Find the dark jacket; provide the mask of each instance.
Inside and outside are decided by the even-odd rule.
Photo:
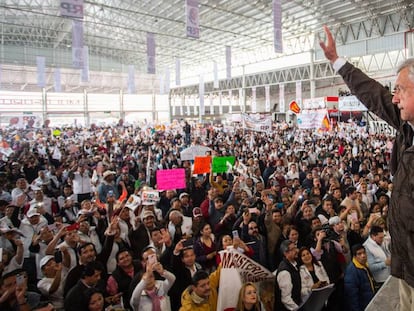
[[[275,289],[274,306],[273,310],[283,311],[288,310],[282,302],[281,297],[281,290],[278,283],[277,278],[278,274],[282,271],[288,271],[291,277],[292,287],[291,297],[295,303],[299,306],[301,303],[301,279],[299,270],[297,269],[289,262],[284,258],[281,262],[278,268],[275,280]]]
[[[353,311],[363,311],[369,303],[373,297],[375,293],[374,285],[374,281],[371,273],[367,267],[362,265],[354,259],[353,259],[346,269],[344,281],[345,287],[345,300],[348,306],[346,310]]]
[[[414,287],[414,240],[413,236],[414,228],[414,211],[412,203],[414,198],[414,184],[412,176],[414,175],[414,151],[413,142],[414,132],[410,125],[406,122],[401,120],[400,112],[397,106],[392,103],[392,94],[379,83],[365,75],[364,73],[347,62],[339,71],[340,74],[349,88],[367,108],[397,130],[390,163],[390,169],[393,176],[393,183],[394,187],[390,201],[389,212],[388,216],[390,232],[392,240],[391,247],[392,258],[391,267],[391,274],[396,277],[403,279],[412,287]]]

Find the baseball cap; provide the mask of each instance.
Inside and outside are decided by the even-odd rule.
[[[36,210],[38,209],[33,208],[31,209],[29,209],[29,210],[26,215],[27,215],[28,218],[30,218],[34,216],[40,216],[40,213]]]
[[[109,176],[112,175],[116,175],[116,173],[114,171],[108,170],[104,172],[102,176],[103,176],[104,179]]]
[[[40,264],[39,265],[41,270],[52,258],[53,260],[55,257],[51,255],[47,255],[45,256],[40,260]]]
[[[189,198],[189,194],[185,192],[184,192],[180,194],[179,197],[180,201],[184,196],[188,196]]]
[[[151,216],[155,218],[155,216],[153,212],[149,210],[144,210],[141,214],[141,219],[143,220],[147,218],[147,217],[151,217]]]
[[[329,219],[329,224],[330,226],[339,224],[341,221],[341,220],[338,216],[334,216],[330,218]]]

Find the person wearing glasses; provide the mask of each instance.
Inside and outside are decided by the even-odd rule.
[[[281,243],[280,250],[284,257],[277,270],[275,286],[275,301],[273,310],[298,310],[301,303],[301,278],[298,264],[296,261],[298,254],[298,250],[295,244],[289,240],[286,240]]]
[[[400,310],[410,310],[414,308],[414,241],[412,237],[414,212],[412,184],[411,180],[414,173],[414,168],[411,164],[414,160],[414,149],[413,145],[414,131],[414,58],[407,59],[401,63],[397,69],[397,76],[393,93],[378,82],[370,78],[343,58],[339,57],[336,48],[336,43],[330,30],[325,25],[326,42],[321,41],[320,45],[327,59],[332,63],[333,67],[342,77],[352,93],[371,111],[394,128],[397,132],[393,147],[390,163],[390,171],[393,176],[394,189],[390,199],[388,219],[391,237],[391,275],[399,279]]]

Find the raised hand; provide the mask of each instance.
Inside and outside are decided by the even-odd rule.
[[[334,63],[338,57],[338,55],[336,49],[336,44],[332,34],[329,29],[325,24],[323,27],[326,35],[327,41],[325,42],[321,40],[320,42],[320,46],[324,52],[326,58],[332,63]]]

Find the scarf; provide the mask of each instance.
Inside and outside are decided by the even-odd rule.
[[[152,311],[161,311],[161,300],[159,296],[157,294],[157,290],[155,289],[153,290],[145,290],[145,292],[150,299],[151,299],[152,303]]]
[[[192,291],[190,295],[192,300],[194,303],[200,305],[198,304],[203,304],[208,302],[208,299],[203,298],[199,296],[193,291]]]

